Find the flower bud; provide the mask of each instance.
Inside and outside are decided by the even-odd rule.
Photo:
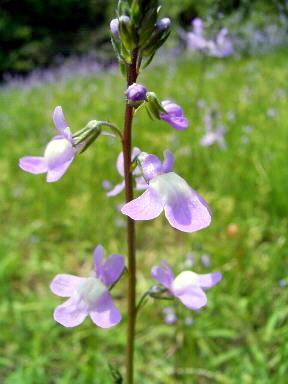
[[[115,18],[111,20],[110,25],[110,29],[111,33],[115,36],[119,36],[119,20],[116,18]]]
[[[142,101],[146,100],[146,96],[147,90],[144,86],[140,84],[135,83],[128,87],[128,88],[125,93],[126,97],[127,95],[128,100],[135,102],[136,101]]]
[[[163,18],[158,21],[155,26],[155,29],[158,33],[158,31],[162,31],[167,29],[170,28],[171,24],[171,22],[170,18],[166,17],[167,18]]]
[[[120,23],[128,25],[130,22],[130,18],[126,15],[122,15],[119,17],[119,21]]]

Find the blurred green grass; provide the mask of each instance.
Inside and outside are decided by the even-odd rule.
[[[224,279],[219,285],[208,292],[209,306],[198,314],[179,307],[182,317],[174,326],[164,325],[162,310],[165,304],[149,302],[144,308],[138,324],[136,357],[137,383],[256,384],[286,384],[288,373],[287,287],[280,287],[279,280],[288,279],[287,258],[287,193],[288,187],[287,142],[288,100],[281,90],[288,94],[287,49],[266,57],[233,59],[222,62],[210,60],[200,96],[198,85],[201,64],[186,57],[155,67],[138,80],[162,97],[173,99],[183,107],[190,122],[188,131],[178,132],[163,122],[151,122],[143,111],[135,118],[134,143],[143,150],[161,156],[166,147],[172,149],[176,157],[175,170],[187,180],[191,186],[203,195],[213,210],[213,222],[209,228],[193,234],[175,232],[163,218],[137,224],[138,295],[154,283],[150,277],[150,267],[165,259],[180,271],[187,252],[196,252],[195,272],[223,271]],[[109,330],[96,329],[89,320],[76,329],[65,329],[54,322],[52,316],[54,307],[62,302],[49,291],[50,282],[56,273],[88,274],[92,266],[92,249],[101,243],[109,253],[116,252],[125,254],[123,220],[117,209],[124,197],[107,198],[101,184],[104,179],[114,183],[120,182],[114,163],[121,146],[111,138],[101,137],[93,147],[75,161],[63,179],[56,184],[46,184],[42,175],[35,176],[22,172],[17,165],[19,157],[27,155],[41,155],[47,141],[54,134],[51,115],[55,105],[62,105],[68,122],[74,131],[82,127],[91,119],[100,119],[122,124],[124,101],[121,97],[125,84],[117,74],[101,74],[97,76],[72,79],[30,88],[8,88],[0,91],[0,126],[1,140],[0,163],[0,234],[0,381],[6,384],[71,383],[111,383],[107,360],[122,369],[124,363],[126,296],[124,277],[114,292],[124,317],[121,325]],[[222,151],[216,147],[203,148],[198,144],[203,132],[203,111],[195,107],[200,97],[210,106],[217,105],[226,129],[227,150]],[[203,253],[211,254],[212,266],[207,270],[199,260]],[[233,222],[240,229],[236,236],[229,235],[229,226]],[[243,140],[243,129],[246,125],[253,128],[248,140]],[[183,319],[191,314],[194,320],[193,326],[185,326]],[[272,108],[276,111],[276,117],[269,117],[267,111]],[[227,116],[232,110],[236,120],[229,120]]]

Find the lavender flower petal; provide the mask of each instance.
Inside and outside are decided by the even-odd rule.
[[[211,216],[207,207],[207,205],[203,204],[204,199],[200,200],[198,194],[194,193],[185,180],[173,172],[158,176],[150,182],[150,189],[153,187],[161,198],[164,206],[165,215],[171,226],[179,230],[186,232],[193,232],[206,227],[211,223]]]
[[[56,308],[54,312],[54,320],[66,327],[74,327],[79,325],[84,321],[88,314],[88,313],[84,306],[79,306],[79,303],[73,298],[71,298],[65,302],[61,305],[57,307]]]
[[[164,285],[169,291],[173,280],[173,271],[172,273],[172,277],[170,271],[161,267],[155,266],[153,268],[152,266],[151,274],[153,278],[157,280],[160,284]]]
[[[112,197],[110,196],[115,196],[122,192],[125,187],[125,181],[123,180],[122,182],[114,186],[114,188],[106,194],[107,196]]]
[[[203,290],[200,288],[196,286],[191,286],[186,288],[186,290],[179,293],[175,292],[175,296],[187,307],[190,309],[196,310],[199,309],[207,304],[207,297]]]
[[[103,281],[105,285],[111,285],[118,280],[121,275],[123,271],[125,266],[124,257],[120,255],[116,254],[111,254],[108,258],[102,267],[102,275]]]
[[[164,160],[162,164],[162,169],[163,173],[167,173],[172,171],[174,167],[174,156],[172,152],[168,150],[165,150],[164,153]]]
[[[65,119],[62,108],[61,106],[57,106],[54,110],[53,115],[53,119],[56,129],[62,133],[64,133],[68,125]]]
[[[184,130],[188,128],[188,120],[184,117],[172,117],[166,114],[162,113],[160,113],[160,116],[161,120],[165,121],[174,128],[178,130]]]
[[[116,167],[119,173],[123,178],[124,176],[124,159],[123,152],[121,152],[118,156],[116,163]],[[142,152],[141,151],[138,147],[134,147],[132,151],[131,157],[131,161],[133,161],[136,157],[138,155]]]
[[[162,164],[158,157],[152,154],[148,154],[148,155],[144,157],[142,162],[141,163],[143,173],[144,177],[148,180],[150,180],[162,173]]]
[[[25,157],[24,157],[19,160],[19,167],[23,170],[32,174],[39,174],[44,173],[47,171],[48,167],[44,157],[29,156]]]
[[[89,313],[92,320],[96,325],[102,328],[108,328],[112,327],[116,325],[120,322],[122,317],[119,311],[114,305],[112,298],[109,292],[105,292],[97,302],[93,309],[90,309]]]
[[[71,164],[74,158],[73,157],[70,161],[66,161],[68,162],[62,164],[56,168],[50,169],[48,170],[46,180],[48,182],[55,182],[59,180],[65,173],[68,168]]]
[[[164,100],[162,103],[163,108],[165,109],[167,113],[160,112],[160,119],[167,122],[169,124],[174,128],[178,130],[183,130],[188,128],[188,121],[184,116],[182,108],[178,105],[169,100]]]
[[[222,274],[219,272],[214,272],[216,273],[204,274],[199,274],[198,276],[200,288],[207,289],[212,287],[222,280]]]
[[[159,216],[163,209],[163,205],[161,199],[157,193],[152,188],[148,188],[142,195],[126,204],[122,207],[121,212],[135,220],[150,220],[155,218]]]
[[[86,279],[80,277],[68,274],[58,274],[60,275],[56,275],[50,285],[50,288],[53,293],[61,297],[70,297],[75,293],[75,289]]]

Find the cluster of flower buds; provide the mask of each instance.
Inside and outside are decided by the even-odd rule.
[[[110,28],[113,46],[119,60],[122,69],[126,69],[126,64],[131,64],[131,53],[134,49],[138,50],[139,57],[138,64],[139,69],[144,57],[143,67],[148,66],[154,56],[156,51],[164,44],[170,33],[170,27],[171,23],[169,18],[163,18],[158,21],[158,16],[160,8],[159,4],[159,0],[119,0],[118,5],[117,18],[111,20],[110,24]]]
[[[170,100],[165,100],[161,102],[157,96],[154,92],[147,92],[147,90],[144,86],[140,84],[135,83],[128,87],[125,93],[129,104],[133,105],[135,107],[139,107],[144,104],[149,115],[152,120],[156,119],[164,121],[171,125],[174,128],[178,130],[184,130],[188,128],[188,121],[184,115],[183,109],[177,104]]]

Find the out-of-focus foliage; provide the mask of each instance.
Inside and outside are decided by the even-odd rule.
[[[44,67],[61,58],[71,54],[80,55],[89,51],[97,50],[97,57],[114,57],[109,43],[109,30],[108,25],[109,19],[115,15],[117,0],[2,0],[0,6],[0,74],[8,71],[25,73],[36,67]],[[288,9],[286,0],[180,0],[162,0],[163,8],[162,15],[171,17],[175,26],[178,22],[182,27],[188,25],[194,17],[199,16],[206,20],[225,15],[230,15],[236,12],[241,15],[240,19],[249,17],[254,10],[268,14],[281,12],[287,15]]]
[[[73,51],[74,54],[85,52],[100,44],[108,37],[107,28],[104,30],[103,26],[108,18],[112,3],[116,4],[116,1],[99,0],[48,0],[44,1],[34,0],[2,0],[0,7],[0,72],[11,70],[15,71],[24,72],[28,71],[36,66],[44,66],[51,62],[51,58],[60,55],[68,55]]]

